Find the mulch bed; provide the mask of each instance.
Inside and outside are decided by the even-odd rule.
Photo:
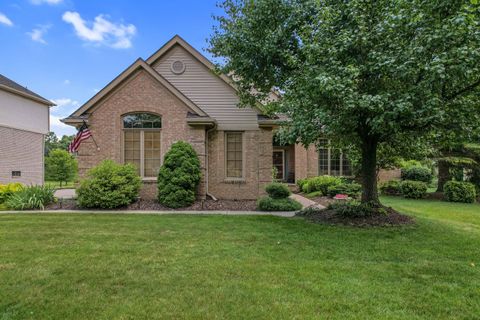
[[[387,214],[381,214],[381,213],[366,217],[352,218],[354,217],[343,217],[337,214],[335,210],[331,209],[315,210],[311,210],[306,214],[299,213],[299,215],[304,217],[309,221],[316,223],[320,223],[334,225],[345,225],[359,227],[366,227],[381,226],[385,227],[390,226],[409,225],[415,222],[413,218],[399,213],[390,207],[382,207],[386,210]]]
[[[166,207],[154,200],[141,199],[125,207],[110,210],[131,210],[154,211],[191,211],[195,210],[208,211],[252,211],[256,210],[256,200],[219,200],[215,201],[210,199],[197,201],[191,206],[183,208],[173,209]],[[67,199],[69,200],[60,200],[56,203],[48,205],[45,209],[48,210],[81,210],[82,208],[78,207],[75,200]],[[92,209],[92,211],[101,211],[101,209]]]

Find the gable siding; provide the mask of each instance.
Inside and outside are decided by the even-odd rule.
[[[258,130],[257,113],[253,108],[237,108],[239,100],[234,89],[213,73],[184,49],[180,46],[176,45],[151,66],[211,117],[217,120],[219,130]],[[171,71],[171,63],[178,60],[182,61],[186,67],[184,73],[179,75],[175,74]]]

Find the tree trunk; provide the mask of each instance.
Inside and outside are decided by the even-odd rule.
[[[451,180],[450,169],[448,162],[439,159],[438,164],[438,177],[437,192],[443,192],[444,186],[444,184],[450,180]]]
[[[362,147],[361,172],[362,178],[362,193],[361,202],[365,203],[369,202],[374,204],[379,205],[379,201],[377,189],[377,176],[376,172],[377,166],[377,153],[378,141],[374,138],[368,138],[363,140]]]

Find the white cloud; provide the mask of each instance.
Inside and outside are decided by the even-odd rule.
[[[0,12],[0,24],[3,24],[9,26],[13,26],[13,22],[4,14]]]
[[[59,4],[63,2],[63,0],[31,0],[30,2],[33,4],[37,5],[46,4],[54,5]]]
[[[59,120],[66,117],[54,115],[50,114],[50,131],[53,131],[59,137],[63,136],[64,135],[71,135],[76,133],[76,129],[74,127],[64,124]]]
[[[95,18],[93,22],[88,22],[82,19],[78,12],[66,11],[61,18],[66,22],[72,24],[78,37],[85,41],[94,43],[100,45],[106,45],[115,48],[121,49],[130,48],[132,45],[131,40],[136,32],[136,27],[132,24],[125,25],[120,23],[114,23],[108,20],[107,21],[107,16],[99,15]]]
[[[47,33],[49,28],[50,28],[50,25],[41,25],[34,29],[30,32],[27,32],[27,36],[28,34],[34,42],[35,41],[43,44],[47,44],[43,37]]]
[[[67,79],[65,80],[64,80],[63,84],[66,85],[70,85],[71,83],[71,81]]]
[[[55,103],[57,107],[64,107],[68,106],[77,107],[79,106],[79,102],[75,100],[73,100],[69,98],[59,98],[57,99],[51,99],[51,101]]]

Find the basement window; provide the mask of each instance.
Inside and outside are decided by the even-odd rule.
[[[12,178],[17,178],[21,177],[21,171],[12,171]]]

